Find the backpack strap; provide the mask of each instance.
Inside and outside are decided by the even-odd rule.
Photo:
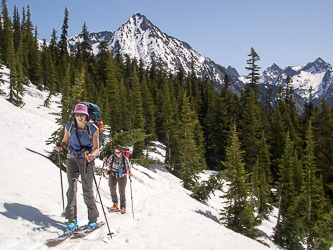
[[[73,153],[70,147],[71,139],[72,134],[74,131],[75,130],[77,138],[81,148],[81,151],[85,151],[89,149],[82,147],[80,138],[78,138],[78,135],[76,121],[75,119],[71,119],[71,120],[70,126],[68,132],[69,139],[68,143],[67,148],[70,153]],[[95,125],[93,120],[91,118],[87,123],[86,127],[86,131],[91,142],[92,144],[93,142],[93,136],[91,126],[95,126],[95,127],[98,131],[98,127]]]
[[[91,142],[93,143],[93,139],[92,126],[93,126],[97,129],[95,130],[99,130],[99,129],[94,122],[93,119],[90,119],[87,123],[87,133]]]
[[[125,163],[125,155],[122,155],[122,160],[124,168],[123,169],[123,173],[127,173],[127,167]]]
[[[71,140],[71,136],[73,132],[73,130],[74,130],[76,126],[75,121],[75,119],[73,119],[73,116],[70,121],[71,121],[70,126],[68,132],[69,139],[68,143],[67,148],[69,151]]]

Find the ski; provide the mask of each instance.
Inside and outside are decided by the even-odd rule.
[[[87,226],[81,226],[75,231],[66,231],[61,235],[55,238],[49,239],[46,240],[46,245],[49,247],[53,247],[58,245],[67,239],[71,237],[72,237],[75,232],[79,232],[87,228],[85,227]]]
[[[69,238],[74,239],[82,238],[86,236],[97,229],[103,226],[104,225],[106,224],[103,221],[101,222],[96,223],[96,227],[94,229],[86,228],[80,231],[74,232],[74,234]]]

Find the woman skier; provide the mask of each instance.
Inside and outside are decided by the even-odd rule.
[[[96,227],[96,222],[99,215],[93,192],[93,185],[95,164],[94,159],[99,155],[99,133],[98,128],[92,121],[88,121],[89,113],[86,105],[80,103],[75,106],[72,119],[65,127],[65,131],[63,139],[60,145],[55,147],[55,150],[59,152],[64,148],[68,148],[67,161],[67,176],[68,180],[67,205],[65,212],[66,219],[68,219],[68,225],[65,231],[72,231],[77,230],[77,182],[80,174],[81,177],[84,201],[88,210],[88,222],[87,227],[92,229]]]

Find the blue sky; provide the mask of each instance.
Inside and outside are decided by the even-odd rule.
[[[22,8],[29,4],[33,22],[38,28],[39,38],[50,40],[53,27],[56,31],[59,38],[64,18],[65,5],[69,12],[69,37],[80,33],[84,22],[86,22],[89,32],[114,31],[136,13],[144,15],[155,25],[169,35],[186,42],[195,50],[202,55],[225,67],[232,66],[236,68],[240,74],[244,75],[248,73],[244,67],[252,46],[261,58],[257,63],[263,70],[275,63],[282,68],[303,65],[320,57],[327,62],[333,64],[333,0],[207,0],[170,0],[166,1],[156,0],[38,0],[7,0],[7,6],[11,17],[13,14],[14,4],[19,10],[22,19]]]

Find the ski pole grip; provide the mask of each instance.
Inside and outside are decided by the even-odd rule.
[[[56,145],[57,146],[62,148],[65,156],[66,156],[68,152],[69,151],[60,144],[62,143],[57,142]]]

